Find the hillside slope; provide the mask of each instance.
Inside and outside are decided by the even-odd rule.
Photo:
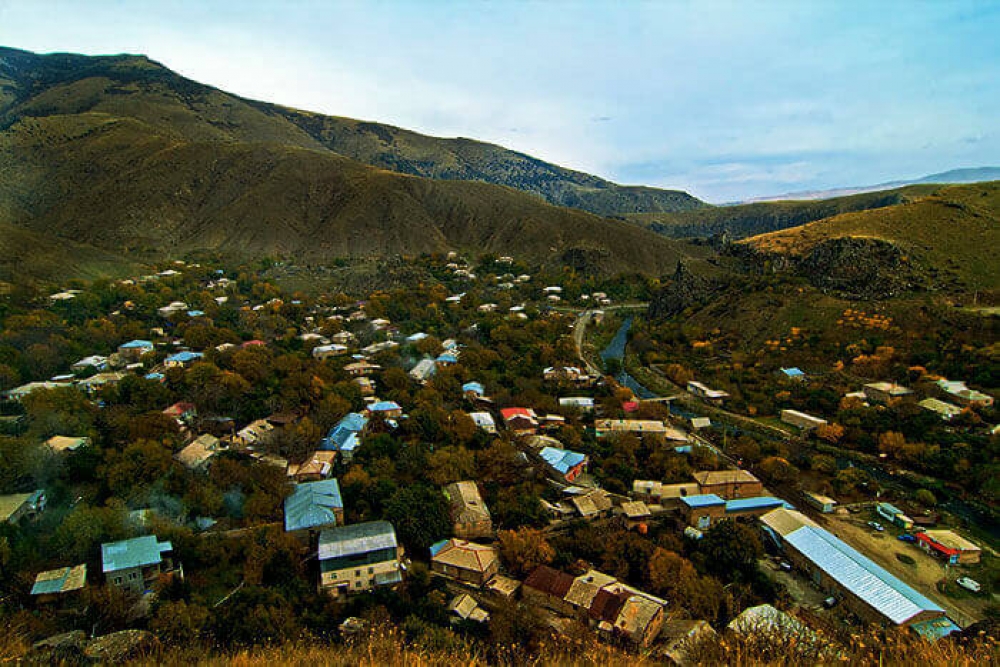
[[[431,180],[375,169],[320,148],[310,149],[280,143],[185,139],[171,126],[161,129],[134,117],[119,117],[106,111],[22,117],[0,133],[0,223],[16,224],[38,235],[58,236],[138,259],[152,259],[212,248],[237,259],[282,254],[317,263],[337,256],[409,254],[456,249],[510,253],[541,264],[569,263],[580,269],[608,273],[632,269],[656,275],[681,257],[691,257],[688,247],[630,225],[570,209],[554,207],[521,192],[485,183]]]
[[[938,284],[957,280],[956,286],[971,290],[1000,290],[1000,264],[997,260],[996,249],[1000,243],[1000,181],[939,187],[933,193],[899,204],[883,208],[842,214],[800,226],[749,238],[741,243],[761,253],[811,261],[836,242],[842,248],[888,244],[898,250],[898,257],[905,264],[933,277]]]
[[[734,240],[805,224],[843,213],[881,208],[898,204],[932,193],[941,187],[934,185],[914,185],[893,190],[859,194],[816,201],[791,201],[759,202],[729,206],[709,207],[683,212],[665,214],[647,213],[624,216],[626,220],[673,238],[694,238],[725,234]]]
[[[446,180],[473,180],[507,186],[534,194],[554,204],[578,208],[601,215],[689,210],[705,204],[684,192],[634,186],[621,186],[591,175],[557,166],[502,147],[468,139],[446,139],[427,136],[387,125],[304,112],[262,102],[246,100],[180,76],[157,63],[140,56],[91,57],[69,54],[42,55],[0,47],[0,128],[24,117],[97,112],[136,118],[161,129],[193,140],[274,142],[302,148],[327,149],[366,164],[406,174]]]

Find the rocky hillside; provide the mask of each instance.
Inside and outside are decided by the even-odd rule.
[[[365,164],[405,174],[445,180],[470,180],[503,185],[533,194],[553,204],[577,208],[601,215],[692,210],[705,204],[684,192],[615,184],[595,176],[557,166],[499,146],[464,138],[446,139],[427,136],[388,125],[322,115],[244,99],[181,77],[155,62],[139,56],[90,57],[70,54],[41,55],[0,47],[0,124],[9,124],[19,117],[68,113],[96,112],[130,116],[160,127],[166,123],[189,139],[229,141],[268,141],[304,148],[329,150]]]

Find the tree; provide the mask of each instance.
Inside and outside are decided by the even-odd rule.
[[[413,552],[424,552],[434,543],[449,536],[452,528],[448,504],[443,494],[438,488],[426,484],[418,483],[397,490],[386,503],[385,510],[387,519],[392,522],[403,544]]]
[[[150,629],[162,640],[177,645],[183,645],[200,639],[208,624],[210,614],[208,609],[198,604],[188,604],[183,600],[163,603],[157,610],[150,622]]]
[[[525,576],[539,566],[551,563],[555,556],[555,552],[547,540],[543,532],[534,528],[523,527],[516,530],[503,530],[498,533],[501,556],[506,567],[516,576]]]
[[[925,507],[933,507],[937,504],[937,500],[933,492],[925,488],[921,488],[914,493],[914,500],[921,505]]]
[[[840,441],[844,434],[844,427],[836,423],[828,423],[826,424],[822,424],[817,427],[815,432],[817,437],[830,443],[835,444]]]
[[[428,454],[426,462],[427,467],[426,474],[428,479],[435,484],[442,486],[454,482],[470,478],[474,475],[476,470],[474,453],[462,447],[445,447]]]
[[[762,460],[757,468],[766,482],[776,484],[782,484],[787,483],[797,478],[799,472],[797,468],[784,458],[776,456],[771,456]]]
[[[757,570],[757,560],[763,555],[763,548],[757,532],[750,527],[725,518],[708,530],[698,544],[698,550],[708,571],[721,577],[728,577],[735,581],[750,581]]]
[[[883,432],[879,437],[878,444],[880,453],[887,455],[891,458],[895,458],[903,450],[907,443],[902,433],[891,431]]]

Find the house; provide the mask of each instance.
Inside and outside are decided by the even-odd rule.
[[[822,513],[832,513],[837,505],[837,501],[827,496],[812,492],[805,492],[804,495],[807,503]]]
[[[99,372],[107,370],[108,366],[108,358],[100,355],[92,355],[79,360],[69,367],[74,372],[85,372],[92,369]]]
[[[454,534],[459,538],[468,539],[474,539],[480,537],[491,537],[493,533],[492,519],[488,508],[483,501],[477,485],[474,481],[460,481],[448,485],[442,490],[449,502]]]
[[[462,388],[463,396],[468,399],[473,400],[485,397],[485,388],[483,384],[473,381],[463,383]]]
[[[711,421],[709,417],[692,417],[690,420],[691,429],[696,430],[700,430],[712,427]]]
[[[458,362],[458,358],[456,354],[451,352],[443,352],[435,360],[438,365],[446,367],[454,365]]]
[[[917,544],[928,553],[939,555],[945,558],[949,564],[958,564],[965,565],[978,564],[981,559],[981,548],[965,538],[949,530],[928,530],[916,534]]]
[[[183,368],[202,358],[202,353],[187,351],[182,351],[167,357],[164,361],[164,366],[167,368]]]
[[[211,460],[221,448],[219,438],[205,432],[173,456],[175,459],[190,470],[201,472],[207,470]]]
[[[378,401],[370,405],[366,408],[368,412],[372,417],[376,416],[380,416],[386,419],[397,419],[403,416],[403,412],[402,407],[397,403],[393,401]]]
[[[572,496],[570,502],[581,517],[588,520],[609,516],[612,509],[612,501],[607,491],[600,489],[595,489],[586,493]]]
[[[56,453],[71,452],[90,445],[91,441],[90,437],[78,437],[54,436],[45,441],[45,444],[51,451]]]
[[[653,420],[610,419],[600,419],[594,421],[595,434],[598,439],[618,434],[629,433],[639,436],[655,435],[664,436],[669,428],[661,421]]]
[[[631,528],[645,526],[652,517],[652,513],[649,507],[644,501],[631,501],[623,502],[620,507],[620,511],[626,522],[626,527]]]
[[[910,530],[914,524],[913,520],[895,506],[887,502],[878,502],[875,509],[878,515],[891,523],[906,530]]]
[[[321,443],[321,450],[338,451],[345,462],[352,460],[354,451],[361,445],[361,436],[368,422],[368,418],[360,413],[348,413],[337,425],[333,427]]]
[[[339,344],[346,345],[352,342],[355,338],[354,334],[349,331],[340,331],[330,336],[331,342]]]
[[[700,382],[696,381],[689,381],[686,386],[688,392],[695,396],[715,405],[721,405],[725,399],[729,398],[729,394],[724,391],[712,389]]]
[[[344,345],[336,343],[329,344],[316,346],[312,349],[311,354],[315,359],[324,360],[346,354],[348,351],[348,347]]]
[[[578,367],[565,366],[561,367],[548,367],[543,370],[543,379],[550,382],[556,382],[573,384],[579,386],[588,386],[594,384],[595,378]]]
[[[352,380],[352,383],[358,387],[362,397],[371,396],[375,395],[375,382],[371,378],[365,377],[357,377]]]
[[[588,459],[586,455],[568,450],[551,447],[545,447],[538,453],[542,460],[546,462],[551,469],[566,481],[572,482],[587,469]]]
[[[258,444],[268,441],[272,436],[274,430],[274,426],[264,419],[259,419],[249,424],[245,427],[237,432],[235,439],[238,443],[248,447],[253,447]]]
[[[452,621],[463,620],[473,621],[480,623],[484,623],[488,621],[490,617],[489,613],[484,609],[480,607],[478,602],[469,593],[463,593],[452,599],[448,606],[448,611],[458,617]]]
[[[700,495],[681,497],[680,501],[681,512],[688,525],[704,530],[725,517],[726,513],[726,500],[714,494],[700,494]]]
[[[245,341],[240,344],[240,349],[247,349],[261,347],[266,347],[267,343],[265,341],[257,339],[253,339]]]
[[[296,482],[309,482],[322,480],[328,478],[331,474],[337,455],[336,451],[318,450],[312,453],[303,463],[289,463],[286,470],[289,478]]]
[[[432,545],[430,549],[431,557],[431,571],[458,581],[479,587],[483,586],[499,572],[500,563],[499,552],[495,547],[473,543],[463,539],[452,538]]]
[[[949,421],[961,414],[963,409],[935,398],[927,398],[918,402],[918,406],[928,411],[937,414],[943,421]]]
[[[532,408],[527,408],[514,407],[501,409],[501,414],[505,423],[505,427],[516,435],[531,435],[537,432],[539,425],[537,416]]]
[[[937,386],[943,393],[945,397],[953,400],[963,406],[990,407],[994,404],[994,398],[989,395],[967,387],[966,383],[962,381],[951,381],[942,379],[937,382]]]
[[[492,414],[488,412],[473,412],[468,414],[478,427],[488,433],[495,434],[497,431],[496,425]]]
[[[804,432],[813,430],[819,426],[827,424],[827,420],[810,415],[796,410],[788,409],[783,409],[780,414],[780,418],[783,423],[795,426]]]
[[[763,485],[753,474],[745,470],[739,469],[735,470],[709,471],[693,472],[692,477],[699,484],[701,494],[714,494],[726,500],[759,496],[763,493]]]
[[[559,405],[564,408],[574,409],[584,413],[588,413],[593,412],[595,405],[594,399],[590,397],[565,397],[559,399]]]
[[[167,416],[173,418],[182,424],[188,423],[196,418],[197,414],[196,410],[196,406],[192,403],[182,401],[174,404],[164,409],[162,413]]]
[[[43,381],[39,382],[30,382],[6,391],[2,395],[9,400],[20,401],[26,396],[38,390],[51,390],[67,386],[67,385],[52,381]]]
[[[362,376],[382,370],[380,365],[371,363],[363,359],[362,360],[348,364],[343,367],[343,370],[353,377]]]
[[[384,586],[392,586],[401,582],[404,567],[402,563],[403,552],[398,543],[394,527],[387,521],[374,521],[321,530],[319,538],[318,555],[320,574],[319,589],[336,597]]]
[[[726,501],[725,506],[725,518],[735,518],[751,516],[756,517],[761,516],[777,508],[794,509],[793,507],[780,498],[769,496],[758,496],[760,497],[740,498]]]
[[[697,663],[691,651],[702,642],[716,640],[717,634],[708,621],[702,620],[669,619],[665,622],[660,634],[662,642],[662,652],[672,665],[688,665]]]
[[[677,505],[683,497],[699,495],[701,491],[700,487],[696,482],[692,483],[666,484],[652,480],[634,480],[632,491],[634,495],[640,499],[657,504],[670,505]]]
[[[172,561],[163,555],[172,551],[172,544],[168,542],[160,542],[153,534],[121,541],[101,544],[102,570],[108,584],[125,591],[137,594],[150,590],[160,575],[174,571]]]
[[[785,379],[797,381],[803,381],[807,378],[805,374],[800,368],[794,367],[787,368],[781,367],[778,374]]]
[[[507,602],[512,601],[519,590],[521,586],[521,582],[510,577],[505,576],[501,574],[497,574],[486,583],[484,587],[486,591],[493,595],[497,599]]]
[[[147,340],[136,339],[120,345],[117,349],[118,354],[127,362],[132,362],[139,361],[143,355],[153,351],[154,347],[153,343]]]
[[[76,566],[41,572],[37,575],[30,594],[38,604],[44,604],[62,599],[69,595],[83,590],[87,584],[86,580],[87,568],[86,564],[80,564]]]
[[[286,532],[305,531],[332,527],[343,524],[343,503],[337,479],[328,479],[319,481],[296,484],[292,492],[284,501],[284,527]]]
[[[14,524],[26,518],[33,519],[45,509],[47,502],[45,491],[37,490],[29,493],[20,493],[0,496],[0,523],[9,523]]]
[[[411,344],[416,343],[429,337],[426,333],[422,332],[418,332],[407,336],[404,340],[405,342]]]
[[[88,393],[93,393],[107,385],[111,385],[115,384],[125,377],[125,374],[118,372],[106,372],[99,373],[76,382],[76,386],[80,389]]]
[[[881,567],[800,513],[782,508],[764,515],[761,520],[777,537],[784,553],[793,566],[806,573],[813,583],[827,594],[835,597],[856,615],[869,622],[889,626],[909,626],[920,632],[927,629],[923,622],[946,620],[945,610]]]
[[[913,394],[912,390],[892,382],[876,382],[863,385],[863,391],[867,399],[873,402],[887,405],[891,402],[910,398]]]
[[[576,578],[547,566],[542,566],[533,570],[523,584],[523,594],[526,599],[564,615],[574,617],[596,628],[602,637],[609,639],[624,639],[638,646],[648,646],[658,635],[664,623],[666,602],[625,584],[610,576],[592,569]]]
[[[434,359],[426,358],[419,361],[408,373],[411,378],[420,383],[425,383],[436,374],[437,369],[437,365]]]

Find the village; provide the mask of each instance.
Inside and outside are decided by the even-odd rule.
[[[726,633],[791,632],[800,637],[835,636],[861,626],[904,631],[934,642],[973,625],[995,610],[996,538],[896,485],[875,491],[879,463],[814,453],[809,474],[800,477],[789,452],[832,442],[833,415],[787,407],[768,420],[728,415],[729,392],[683,376],[669,396],[635,391],[579,349],[585,325],[603,342],[620,327],[615,309],[630,298],[536,276],[510,256],[471,262],[451,253],[422,260],[442,282],[434,288],[367,295],[288,296],[265,282],[197,263],[176,262],[158,273],[104,286],[99,299],[82,286],[51,294],[40,308],[79,326],[107,330],[103,345],[51,374],[5,388],[2,426],[11,447],[30,448],[3,477],[0,522],[6,524],[3,570],[19,609],[52,634],[75,627],[98,607],[103,631],[135,627],[169,632],[180,604],[224,610],[257,589],[277,588],[286,602],[298,591],[334,606],[318,624],[348,635],[369,623],[372,604],[395,608],[385,597],[423,590],[423,618],[466,633],[519,631],[511,609],[544,631],[568,638],[581,628],[608,642],[687,665],[691,646]],[[949,424],[977,415],[976,429],[995,440],[993,397],[955,379],[924,382],[919,390],[873,377],[842,396],[855,410],[912,407]],[[798,367],[780,367],[779,386],[807,382]],[[886,439],[885,455],[907,447]],[[53,328],[54,320],[23,327]],[[194,636],[209,631],[204,617]]]

